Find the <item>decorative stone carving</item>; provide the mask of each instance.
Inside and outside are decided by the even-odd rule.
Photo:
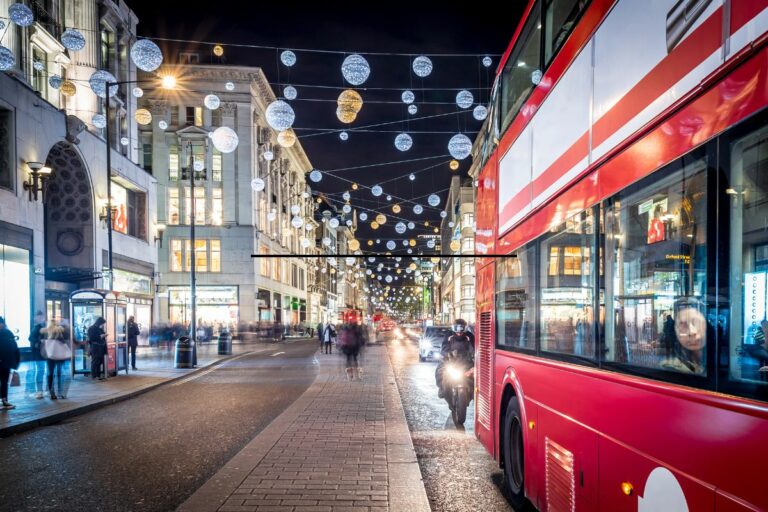
[[[220,109],[223,117],[234,117],[237,108],[237,104],[233,102],[226,102],[220,105]]]
[[[71,143],[75,144],[79,144],[78,135],[87,128],[86,127],[85,123],[76,116],[71,114],[67,115],[66,122],[67,133],[66,136],[66,140]]]

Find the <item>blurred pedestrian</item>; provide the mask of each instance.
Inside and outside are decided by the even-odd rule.
[[[48,372],[47,377],[47,384],[51,399],[66,398],[69,386],[70,374],[69,369],[69,365],[72,354],[68,338],[64,327],[51,318],[45,330],[45,351],[46,355]],[[56,376],[56,381],[59,394],[57,396],[54,384],[54,376]]]
[[[345,324],[340,330],[339,337],[339,341],[338,345],[340,349],[346,356],[346,372],[348,380],[353,380],[357,376],[358,379],[362,377],[361,370],[358,363],[358,356],[363,343],[362,330],[359,325]]]
[[[316,332],[320,345],[320,349],[322,353],[323,345],[323,336],[324,326],[322,322],[321,322],[317,324]]]
[[[8,410],[16,407],[8,401],[8,389],[11,370],[18,369],[20,362],[20,352],[16,340],[16,336],[8,329],[4,318],[0,316],[0,398],[2,401],[2,408]]]
[[[126,330],[127,342],[130,353],[131,363],[132,370],[137,370],[136,365],[136,353],[138,342],[138,337],[141,331],[135,320],[134,316],[130,316],[127,323]]]
[[[107,321],[102,317],[98,317],[92,326],[87,330],[88,341],[90,349],[91,361],[91,378],[94,379],[104,380],[106,378],[102,375],[102,371],[106,372],[106,368],[104,368],[104,357],[106,354],[106,339],[107,335],[104,330],[104,326]]]
[[[325,349],[325,354],[332,354],[332,342],[336,339],[337,335],[336,331],[333,325],[329,321],[322,332],[322,344]],[[322,346],[321,349],[322,352]]]
[[[45,360],[43,353],[42,341],[44,336],[42,332],[46,328],[45,317],[41,311],[37,311],[35,318],[35,324],[32,329],[28,339],[30,343],[30,356],[29,369],[26,374],[26,393],[32,397],[39,399],[43,399],[43,384],[45,373]]]

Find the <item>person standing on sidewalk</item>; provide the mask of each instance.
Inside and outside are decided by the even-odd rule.
[[[16,407],[8,402],[8,389],[11,370],[18,369],[20,362],[20,352],[16,340],[16,336],[7,328],[4,317],[0,317],[0,398],[2,401],[2,408],[8,410]]]
[[[131,366],[133,370],[137,370],[136,365],[136,353],[138,341],[138,336],[140,333],[140,329],[138,325],[135,321],[134,316],[129,316],[128,321],[126,329],[127,341],[130,353],[131,361]]]
[[[346,374],[348,380],[354,380],[355,376],[361,377],[360,369],[358,363],[358,357],[360,349],[362,345],[362,337],[356,326],[350,324],[346,324],[340,329],[339,340],[339,347],[346,357]]]
[[[30,356],[29,369],[26,376],[26,393],[32,397],[39,399],[43,399],[43,384],[45,373],[45,361],[41,346],[44,335],[42,332],[45,328],[45,318],[42,312],[38,311],[35,317],[35,324],[33,327],[28,339],[30,343]]]
[[[320,345],[320,349],[322,353],[323,347],[323,342],[324,326],[322,322],[319,322],[317,326],[316,332]]]
[[[333,326],[330,321],[325,327],[322,332],[322,339],[326,354],[332,354],[332,344],[336,336],[336,332]],[[322,346],[321,349],[322,352]]]
[[[91,358],[91,378],[94,379],[104,380],[102,373],[104,358],[106,351],[106,334],[103,327],[106,321],[103,317],[98,317],[92,326],[88,329],[87,334]]]
[[[50,320],[45,330],[46,337],[45,344],[48,371],[47,378],[47,383],[51,400],[55,400],[58,398],[66,398],[69,386],[70,375],[69,368],[69,364],[72,353],[64,326],[55,322],[55,320]],[[56,394],[54,384],[54,374],[56,374],[56,381],[58,385],[58,395]]]

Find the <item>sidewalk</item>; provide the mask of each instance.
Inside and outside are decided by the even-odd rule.
[[[273,349],[280,344],[254,343],[241,343],[233,344],[233,356],[221,356],[217,354],[218,346],[216,342],[198,345],[198,364],[196,369],[174,369],[174,349],[165,349],[140,347],[137,353],[137,371],[131,371],[127,376],[123,370],[117,376],[104,381],[95,381],[84,375],[78,375],[72,379],[67,398],[52,401],[46,391],[42,400],[30,397],[27,384],[31,376],[29,371],[31,362],[24,362],[19,369],[21,380],[21,386],[9,388],[9,401],[15,405],[16,409],[0,411],[0,438],[25,431],[43,425],[52,424],[72,416],[79,415],[94,409],[142,394],[168,382],[178,379],[227,359],[246,353],[265,351]],[[43,389],[47,388],[47,381],[43,378]]]
[[[430,508],[391,366],[384,347],[368,347],[364,357],[364,380],[348,382],[344,374],[344,358],[337,354],[316,356],[321,370],[310,388],[180,507],[179,512],[418,512],[428,512]]]

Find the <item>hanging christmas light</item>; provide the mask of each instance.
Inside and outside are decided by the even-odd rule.
[[[295,87],[289,85],[284,88],[283,93],[284,97],[289,100],[293,100],[297,98],[297,91]]]
[[[140,87],[134,87],[132,90],[132,95],[137,98],[140,98],[144,96],[144,92],[142,88]]]
[[[130,140],[126,137],[122,137],[120,140],[121,145],[123,146],[127,146],[130,144]]]
[[[452,157],[458,160],[462,160],[466,158],[470,155],[472,147],[472,142],[465,134],[455,134],[450,140],[448,144],[448,150]]]
[[[391,251],[395,249],[396,247],[396,245],[394,241],[390,240],[391,241],[388,241],[386,245],[387,249]]]
[[[359,219],[364,222],[367,221],[368,217],[368,214],[365,212],[361,212],[359,215]]]
[[[492,62],[492,60],[490,56],[486,56],[482,59],[482,63],[484,67],[488,68],[491,66]]]
[[[96,95],[102,98],[106,98],[106,83],[114,83],[118,81],[110,72],[103,70],[96,70],[91,76],[89,80],[90,87]],[[109,97],[114,96],[118,91],[118,85],[114,85],[109,88]]]
[[[371,222],[370,227],[374,230],[378,229],[379,227],[379,223],[375,220]]]
[[[396,204],[392,206],[393,213],[397,214],[400,213],[401,209],[400,205],[398,204]]]
[[[49,86],[55,89],[59,89],[62,85],[63,81],[62,77],[58,75],[51,75],[48,80]]]
[[[134,118],[138,124],[143,125],[149,125],[152,121],[152,115],[149,110],[141,108],[137,110],[134,115]]]
[[[267,161],[272,161],[274,158],[274,152],[271,150],[268,149],[263,152],[263,158]]]
[[[22,3],[14,3],[8,8],[9,18],[12,22],[21,27],[29,27],[34,21],[34,16],[32,10]]]
[[[86,43],[85,38],[82,33],[74,29],[68,28],[62,34],[60,38],[61,43],[67,50],[74,51],[79,51],[84,48]]]
[[[443,211],[440,212],[440,217],[442,218],[446,218],[447,216],[447,212],[443,210]]]
[[[416,177],[415,174],[410,174],[409,176],[409,180],[411,181],[415,181]]]
[[[342,198],[346,201],[350,201],[351,197],[350,193],[347,191],[346,191],[342,194]]]
[[[370,66],[365,58],[357,53],[346,57],[343,62],[341,67],[342,75],[347,82],[353,85],[360,85],[366,81],[370,74]]]
[[[291,221],[292,226],[297,229],[302,227],[304,223],[304,222],[302,218],[298,216],[294,216]]]
[[[349,250],[356,251],[360,249],[360,242],[356,239],[351,239],[348,243]]]
[[[460,164],[458,161],[454,159],[450,161],[449,165],[450,169],[455,171],[456,170],[459,168]]]
[[[220,99],[217,95],[213,94],[209,94],[204,97],[204,103],[205,107],[211,110],[217,110],[220,106]]]
[[[381,225],[385,224],[387,221],[387,217],[383,214],[379,213],[376,217],[376,221]]]
[[[378,197],[382,195],[383,191],[382,187],[378,185],[374,185],[371,189],[371,192],[373,196]]]
[[[485,120],[487,118],[488,112],[487,108],[482,105],[478,105],[474,108],[473,112],[473,116],[476,120],[481,121]]]
[[[455,240],[455,239],[450,242],[450,247],[451,251],[455,252],[459,251],[460,247],[460,243],[459,240]]]
[[[157,70],[161,65],[163,61],[163,55],[161,49],[152,41],[148,39],[140,39],[131,46],[130,55],[131,59],[138,68],[144,71],[149,72]]]
[[[356,120],[357,114],[352,107],[347,105],[343,106],[338,106],[336,112],[337,118],[342,122],[346,124],[350,124]]]
[[[339,133],[339,136],[340,140],[345,141],[347,141],[349,137],[349,134],[345,131],[343,131]]]
[[[416,105],[412,104],[413,105],[409,105],[407,110],[410,115],[414,115],[418,112],[418,108]]]
[[[279,132],[277,139],[278,144],[282,147],[289,148],[293,146],[296,142],[297,138],[294,131],[291,129],[290,129]]]
[[[416,75],[422,78],[426,77],[430,75],[433,69],[433,65],[431,60],[427,57],[422,55],[415,58],[412,64],[412,69]]]
[[[286,102],[282,100],[275,100],[266,108],[266,119],[269,125],[276,131],[280,132],[291,128],[295,120],[295,114],[291,106]]]
[[[294,66],[297,60],[295,53],[289,50],[284,50],[281,54],[280,58],[283,65],[290,67]]]
[[[395,229],[398,234],[402,234],[405,233],[407,228],[406,227],[405,223],[401,222],[398,222],[395,227]]]
[[[409,230],[411,230],[415,229],[415,223],[412,222],[408,222],[407,226]]]
[[[464,109],[468,108],[472,105],[474,101],[472,93],[467,90],[461,90],[456,97],[456,103],[460,108]]]
[[[272,222],[276,220],[277,214],[275,210],[274,209],[269,212],[268,211],[267,217],[268,221]]]
[[[322,174],[319,170],[315,169],[309,173],[309,177],[311,181],[317,183],[321,181],[322,179]]]
[[[405,151],[409,150],[412,146],[413,142],[411,136],[406,133],[401,133],[396,136],[394,143],[396,148],[401,151]]]
[[[99,129],[101,129],[105,128],[107,123],[106,116],[102,114],[95,114],[92,118],[92,122],[93,126]]]
[[[235,90],[235,85],[233,82],[229,81],[225,83],[225,89],[230,92]]]
[[[293,205],[290,207],[290,211],[293,216],[298,216],[301,210],[301,209],[299,205]]]
[[[193,166],[194,171],[198,172],[202,172],[204,170],[205,166],[204,162],[199,160],[195,160],[197,161],[194,161]]]
[[[340,224],[339,219],[334,217],[335,218],[331,218],[329,222],[329,226],[334,229],[338,228]]]
[[[351,205],[347,204],[346,204],[342,206],[342,211],[344,214],[348,214],[351,213],[352,210]]]
[[[325,246],[330,246],[332,242],[330,238],[328,237],[324,237],[322,240],[322,244]]]
[[[237,134],[233,129],[226,127],[220,127],[215,130],[212,135],[213,146],[222,153],[231,153],[237,148],[239,141]]]
[[[162,130],[166,130],[168,127],[168,123],[164,120],[160,120],[158,123],[158,127]]]
[[[401,95],[401,97],[402,101],[406,104],[411,104],[415,101],[415,97],[414,93],[410,90],[405,90]]]
[[[413,209],[414,213],[418,215],[419,215],[423,212],[423,208],[420,204],[416,204]]]
[[[213,48],[213,52],[215,56],[219,57],[223,56],[224,52],[224,50],[223,46],[216,44]]]
[[[265,188],[265,181],[261,178],[257,177],[251,180],[251,189],[257,192],[263,191]]]

